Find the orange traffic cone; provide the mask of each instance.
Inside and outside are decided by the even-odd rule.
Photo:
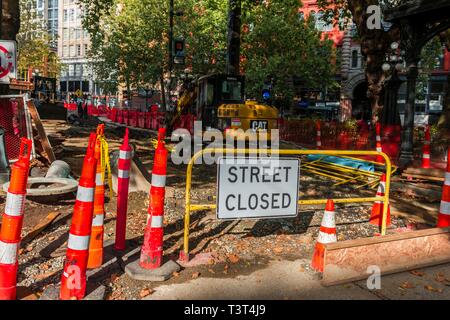
[[[450,227],[450,147],[448,151],[447,162],[447,166],[444,185],[443,184],[442,198],[438,217],[438,221],[437,228],[445,228]]]
[[[6,202],[4,212],[2,215],[2,224],[0,230],[0,300],[16,300],[16,295],[17,272],[19,264],[18,259],[18,253],[20,245],[24,211],[27,184],[29,172],[32,141],[22,137],[21,142],[19,160],[11,167],[11,179],[7,194]],[[25,154],[25,146],[27,149]]]
[[[380,201],[376,201],[373,206],[372,208],[372,212],[371,217],[369,222],[374,225],[381,227],[382,227],[382,220],[384,205],[384,203]],[[386,175],[384,174],[383,173],[380,179],[380,182],[376,196],[377,197],[384,197],[385,195],[386,181]],[[390,207],[388,203],[388,209],[387,213],[386,226],[389,226],[391,223]]]
[[[64,270],[61,279],[60,300],[67,300],[75,299],[80,300],[84,298],[86,290],[86,273],[89,251],[89,245],[92,225],[94,205],[95,176],[97,161],[94,156],[96,136],[93,132],[90,137],[87,151],[84,160],[75,203],[73,213],[64,265]]]
[[[100,267],[103,262],[103,249],[104,227],[104,203],[105,197],[104,174],[104,168],[102,167],[101,154],[101,142],[100,138],[104,135],[104,124],[100,124],[97,129],[97,138],[95,146],[94,156],[97,161],[96,174],[96,182],[94,198],[94,208],[90,242],[89,246],[88,269],[94,269]]]
[[[315,271],[323,272],[324,268],[324,260],[325,244],[337,242],[336,234],[335,213],[334,204],[333,200],[328,200],[319,232],[319,234],[315,248],[314,254],[312,260],[311,266]]]

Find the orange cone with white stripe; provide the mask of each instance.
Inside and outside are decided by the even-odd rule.
[[[377,122],[376,125],[376,151],[379,152],[383,152],[382,148],[381,135],[381,126],[379,122]],[[382,156],[378,155],[377,154],[376,161],[378,163],[384,163],[384,159]]]
[[[445,181],[443,186],[442,197],[438,218],[438,222],[437,227],[440,228],[445,228],[450,227],[450,149],[449,147],[447,158],[447,167],[445,177]]]
[[[315,271],[323,272],[324,268],[324,260],[325,244],[337,242],[336,233],[335,213],[334,204],[333,200],[328,200],[320,228],[319,233],[312,260],[311,266]]]
[[[381,201],[377,201],[373,204],[371,217],[369,222],[374,225],[381,227],[382,225],[382,218],[384,206],[384,203]],[[385,195],[386,183],[386,175],[382,174],[377,192],[376,197],[384,197]],[[387,213],[386,226],[389,226],[391,223],[390,207],[388,203],[388,209]]]
[[[158,135],[158,144],[155,152],[154,163],[152,173],[152,179],[150,193],[150,200],[148,212],[149,214],[144,236],[144,242],[141,249],[140,266],[144,269],[155,269],[160,267],[162,262],[163,248],[163,223],[164,211],[165,191],[167,168],[167,162],[168,152],[164,144],[165,132],[165,128],[160,128]]]
[[[84,298],[86,291],[86,274],[89,251],[89,245],[93,218],[95,185],[96,167],[97,161],[94,156],[96,138],[96,134],[92,133],[90,137],[88,148],[85,156],[77,193],[69,236],[66,257],[64,264],[64,270],[61,279],[60,300],[71,300],[73,299],[80,300]]]
[[[104,135],[104,124],[100,124],[97,129],[97,138],[95,146],[94,156],[97,161],[96,175],[95,182],[96,183],[94,197],[94,208],[91,233],[89,248],[88,269],[94,269],[100,267],[103,262],[103,249],[104,227],[104,213],[105,215],[104,206],[105,195],[104,176],[104,169],[101,162],[101,142],[100,138]]]
[[[16,290],[18,263],[18,251],[20,246],[26,190],[29,172],[32,141],[22,138],[19,159],[11,168],[11,178],[6,200],[5,211],[2,216],[2,222],[0,234],[0,300],[12,300],[16,299]],[[26,145],[28,153],[24,153]]]
[[[423,148],[422,167],[422,168],[426,168],[426,169],[431,167],[431,161],[430,156],[431,152],[431,145],[430,147],[431,139],[430,128],[427,124],[425,131],[425,136]]]

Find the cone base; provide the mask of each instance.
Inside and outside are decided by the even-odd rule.
[[[87,267],[87,269],[96,269],[102,266],[103,264],[103,249],[99,250],[95,250],[95,251],[89,253],[89,257]]]
[[[440,214],[439,213],[437,227],[440,228],[446,228],[450,227],[450,215]]]

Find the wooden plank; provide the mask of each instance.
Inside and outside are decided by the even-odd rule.
[[[445,171],[441,169],[437,169],[429,168],[428,169],[422,168],[409,168],[403,173],[414,175],[419,175],[432,177],[443,178],[445,177]]]
[[[21,245],[24,245],[30,242],[35,238],[57,218],[60,214],[59,212],[53,212],[49,214],[48,215],[48,216],[33,228],[29,233],[25,235],[21,242]]]
[[[57,160],[56,159],[56,158],[43,126],[38,112],[37,109],[32,100],[28,100],[27,105],[31,116],[38,132],[41,143],[48,157],[49,162],[51,163]]]
[[[325,251],[325,264],[322,282],[323,286],[329,286],[367,279],[369,275],[367,272],[368,266],[376,266],[380,268],[382,275],[390,274],[450,262],[450,228],[446,229],[435,228],[430,229],[414,231],[381,237],[377,237],[345,241],[327,245]]]
[[[440,182],[444,182],[444,178],[443,178],[428,176],[413,174],[406,173],[402,173],[402,176],[408,178],[413,178],[425,180],[435,181]]]

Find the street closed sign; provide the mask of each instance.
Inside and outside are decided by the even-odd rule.
[[[277,218],[296,217],[298,213],[299,170],[300,160],[296,159],[274,158],[228,158],[224,157],[219,159],[218,166],[217,214],[218,219],[226,220],[245,219]]]

